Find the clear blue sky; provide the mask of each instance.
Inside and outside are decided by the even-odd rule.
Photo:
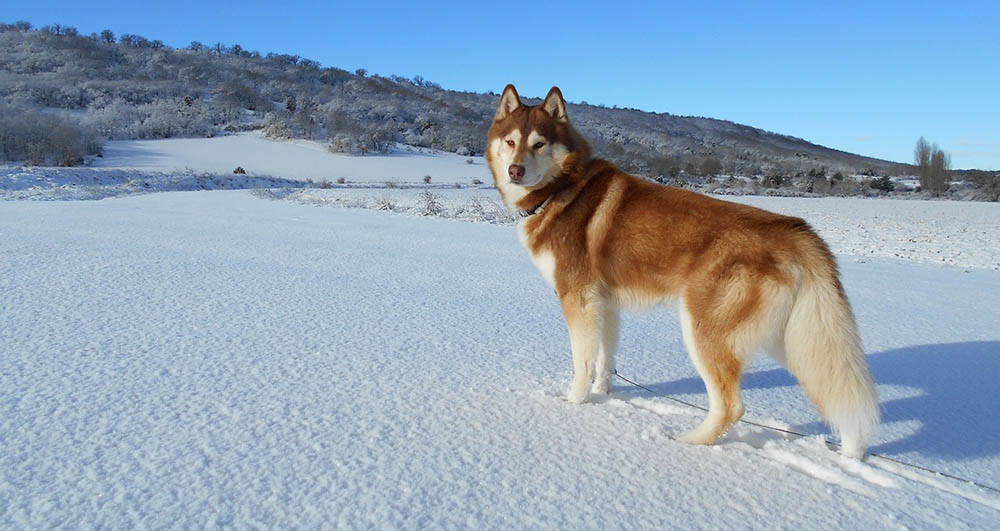
[[[349,70],[364,68],[376,74],[420,75],[449,89],[498,92],[510,81],[526,96],[543,96],[550,86],[559,84],[568,100],[724,119],[798,137],[830,147],[891,160],[910,162],[916,138],[923,135],[952,154],[953,168],[1000,168],[1000,2],[669,2],[642,4],[623,2],[569,3],[482,1],[446,3],[410,2],[208,2],[0,0],[0,21],[28,20],[37,26],[56,23],[75,26],[84,34],[108,28],[117,34],[134,33],[181,48],[192,42],[239,44],[246,49],[295,54]]]

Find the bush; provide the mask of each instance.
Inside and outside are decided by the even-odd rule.
[[[396,203],[387,196],[383,195],[376,201],[375,208],[377,210],[388,211],[392,211],[396,210]]]
[[[421,195],[423,204],[419,213],[424,216],[435,216],[440,214],[445,210],[437,195],[429,191],[426,191]]]
[[[72,166],[84,163],[84,157],[88,155],[102,155],[103,139],[94,131],[81,125],[75,120],[32,108],[20,108],[8,105],[0,105],[0,162],[23,162],[30,165],[47,165]]]
[[[1000,173],[996,173],[988,171],[978,170],[973,172],[970,176],[975,189],[973,197],[978,200],[996,202],[1000,201]]]
[[[762,179],[762,183],[763,187],[768,188],[779,188],[786,183],[786,178],[778,171],[772,171]]]
[[[871,180],[869,184],[870,188],[884,192],[888,193],[894,191],[895,186],[891,179],[887,176],[883,176]]]
[[[263,132],[268,138],[279,139],[290,139],[294,137],[292,129],[284,119],[279,117],[274,113],[268,113],[265,118]]]

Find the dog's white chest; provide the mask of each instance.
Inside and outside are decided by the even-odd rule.
[[[529,254],[533,263],[550,286],[555,289],[554,275],[556,264],[554,254],[546,250],[541,250],[536,253],[532,252],[528,243],[528,236],[523,225],[519,223],[518,230],[519,237],[523,246],[529,250]]]

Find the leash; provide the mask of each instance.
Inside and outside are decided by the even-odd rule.
[[[978,487],[985,490],[1000,494],[1000,488],[958,476],[932,469],[921,465],[903,461],[889,456],[868,452],[869,457],[883,460],[914,469]],[[655,392],[650,388],[623,376],[615,369],[613,373],[616,377],[655,396],[706,412],[710,409],[671,396]],[[741,418],[738,422],[749,425],[799,438],[811,436],[807,434],[763,424]],[[823,440],[828,447],[842,447],[840,443],[835,441]]]

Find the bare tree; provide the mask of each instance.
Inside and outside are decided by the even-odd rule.
[[[914,164],[919,168],[922,185],[924,180],[924,172],[929,168],[931,153],[931,147],[929,142],[922,136],[917,141],[914,151]]]
[[[939,194],[947,190],[949,183],[950,156],[933,143],[929,143],[924,137],[919,137],[914,152],[914,162],[917,167],[919,174],[921,189],[930,192],[935,195]]]
[[[941,150],[935,145],[932,153],[930,167],[930,183],[932,192],[938,193],[943,192],[948,189],[950,178],[949,172],[950,166],[950,156]]]

